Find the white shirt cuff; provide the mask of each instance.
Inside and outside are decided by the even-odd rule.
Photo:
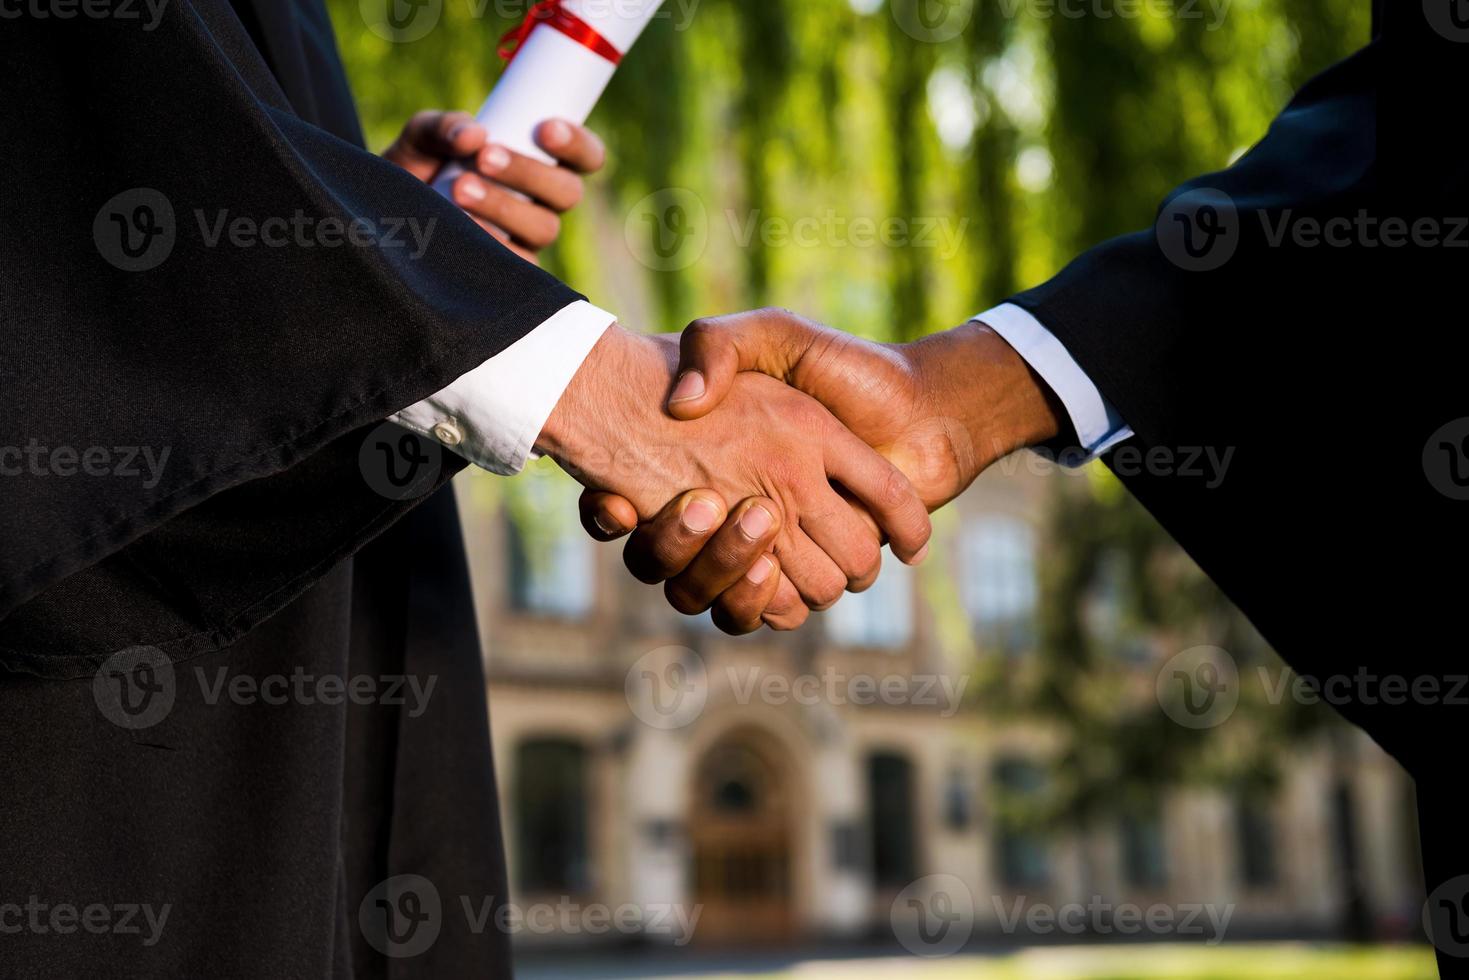
[[[523,469],[549,416],[588,354],[617,317],[582,300],[567,306],[499,354],[465,374],[441,391],[392,416],[392,421],[437,441],[475,464],[500,475],[514,475]]]
[[[1012,303],[1004,303],[972,318],[991,327],[1017,352],[1057,395],[1067,412],[1077,435],[1079,444],[1088,454],[1085,462],[1129,438],[1134,434],[1059,340],[1028,311]]]

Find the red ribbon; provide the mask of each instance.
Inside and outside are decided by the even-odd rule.
[[[615,65],[620,63],[623,53],[616,48],[593,27],[562,6],[563,0],[539,0],[529,11],[522,23],[508,32],[499,41],[498,55],[508,62],[512,61],[532,31],[543,23],[559,31],[576,42],[593,51]]]

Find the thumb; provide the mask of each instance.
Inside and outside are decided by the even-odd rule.
[[[621,496],[599,491],[585,490],[579,500],[579,510],[583,526],[590,536],[599,541],[611,541],[623,536],[638,526],[638,514],[632,503]]]
[[[719,405],[728,394],[737,374],[746,371],[758,371],[780,380],[786,380],[819,334],[821,328],[784,310],[770,309],[696,320],[687,327],[680,338],[680,361],[674,387],[667,401],[667,411],[677,419],[690,420],[702,417]]]
[[[484,143],[488,133],[466,112],[446,112],[429,110],[418,113],[411,118],[393,144],[383,153],[384,157],[426,182],[432,179],[446,160],[472,156]]]
[[[737,373],[747,368],[741,362],[732,329],[728,323],[731,318],[710,318],[694,321],[682,334],[680,340],[680,361],[674,387],[668,398],[667,409],[677,419],[690,420],[702,417],[719,405],[727,395]]]

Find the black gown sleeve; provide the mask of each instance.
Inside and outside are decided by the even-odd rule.
[[[45,675],[80,676],[118,649],[145,643],[180,656],[225,644],[271,614],[412,506],[364,474],[364,441],[382,419],[448,385],[580,296],[496,243],[454,207],[398,168],[300,119],[233,12],[223,0],[180,0],[161,6],[159,19],[19,17],[0,31],[0,60],[7,66],[0,120],[7,163],[0,212],[0,666]],[[445,455],[425,486],[441,485],[460,464]]]

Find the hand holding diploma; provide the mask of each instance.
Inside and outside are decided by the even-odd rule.
[[[500,53],[510,62],[475,118],[503,146],[547,164],[554,161],[534,139],[536,127],[545,119],[560,119],[583,125],[612,78],[618,64],[660,8],[664,0],[542,0],[533,7],[522,24],[502,38]],[[434,182],[435,189],[448,196],[460,169],[449,166]]]
[[[583,126],[620,62],[661,6],[663,0],[539,0],[521,24],[502,38],[500,52],[510,63],[474,120],[464,113],[419,113],[385,154],[466,210],[486,231],[531,261],[560,234],[559,215],[579,203],[583,192],[580,176],[600,170],[606,157],[601,140]]]
[[[528,261],[537,262],[537,252],[554,242],[560,231],[560,215],[576,206],[583,197],[583,176],[600,170],[606,158],[602,141],[587,128],[557,118],[542,122],[534,129],[534,143],[553,161],[548,164],[511,150],[491,140],[485,128],[463,112],[424,111],[414,115],[384,156],[426,183],[433,182],[445,167],[454,164],[459,172],[452,186],[452,200],[484,229]],[[472,161],[472,171],[463,169],[456,161]]]

